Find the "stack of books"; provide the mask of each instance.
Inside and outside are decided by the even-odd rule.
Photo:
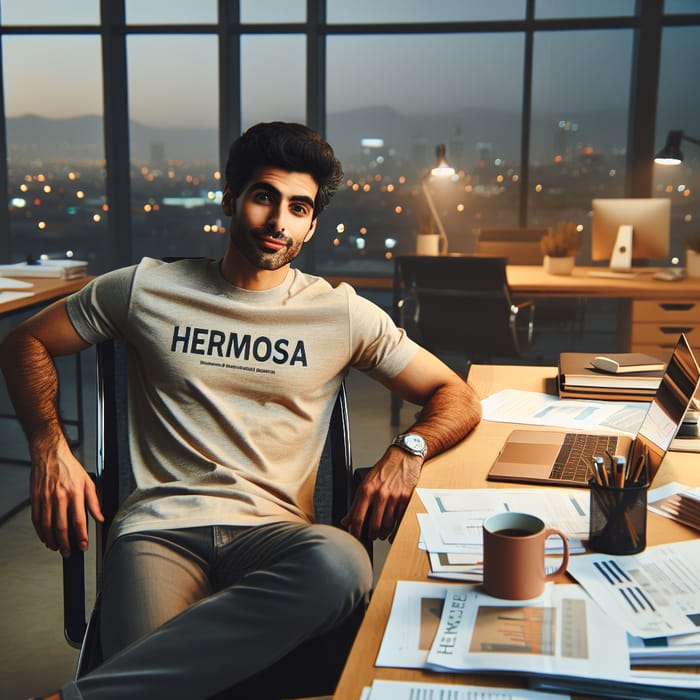
[[[53,278],[68,280],[77,279],[88,275],[88,263],[85,261],[69,259],[49,259],[32,262],[24,262],[0,265],[0,275],[6,275],[10,277],[30,277]]]
[[[655,357],[640,353],[619,353],[602,356],[594,353],[562,352],[559,357],[558,389],[560,397],[567,398],[636,401],[651,401],[658,388],[665,369],[665,362]]]

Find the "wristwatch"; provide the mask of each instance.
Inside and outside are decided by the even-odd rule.
[[[427,452],[427,446],[423,438],[416,433],[405,433],[396,436],[391,444],[398,447],[411,454],[424,458]]]

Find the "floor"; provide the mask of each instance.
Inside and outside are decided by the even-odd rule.
[[[61,563],[59,555],[44,548],[33,532],[28,510],[25,506],[0,524],[0,616],[4,633],[0,637],[0,699],[5,700],[24,700],[29,697],[53,691],[72,676],[78,653],[65,642],[62,631]],[[354,465],[359,466],[371,465],[381,454],[396,432],[390,424],[390,398],[384,389],[358,373],[352,372],[348,380]],[[586,342],[573,344],[571,329],[540,337],[528,361],[535,364],[552,364],[558,349],[589,350],[589,345],[594,345],[597,352],[610,351],[610,320],[606,308],[597,317],[595,308],[587,310]],[[22,436],[3,429],[1,444],[5,451],[23,442]],[[399,427],[405,428],[413,422],[416,407],[403,403]],[[81,457],[87,465],[90,461],[89,453],[94,450],[94,437],[88,427]],[[377,543],[375,550],[375,574],[379,573],[388,547],[387,543]],[[450,363],[463,372],[460,359]],[[17,480],[17,467],[13,471],[13,479]],[[86,415],[90,415],[90,406],[86,404]],[[0,491],[3,485],[0,466]]]

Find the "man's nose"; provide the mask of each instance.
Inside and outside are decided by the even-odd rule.
[[[267,221],[267,227],[270,232],[275,233],[285,230],[286,226],[286,215],[283,208],[279,205],[276,205],[270,214]]]

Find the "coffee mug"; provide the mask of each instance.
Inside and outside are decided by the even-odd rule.
[[[558,530],[546,527],[545,523],[538,517],[523,513],[503,512],[488,517],[483,524],[483,583],[486,593],[494,597],[513,600],[526,600],[541,595],[546,581],[552,579],[566,570],[569,556],[568,542],[566,536]],[[563,547],[562,562],[558,569],[549,575],[545,574],[545,542],[549,535],[557,535],[562,539]]]

